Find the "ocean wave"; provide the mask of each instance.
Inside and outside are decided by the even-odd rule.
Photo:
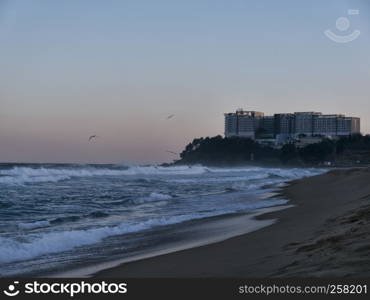
[[[15,167],[11,169],[4,170],[0,170],[0,183],[7,184],[18,184],[44,182],[56,182],[70,179],[74,177],[114,176],[122,176],[145,175],[188,175],[201,174],[207,172],[207,168],[202,166],[165,167],[155,166],[135,166],[125,169],[119,169],[97,168],[90,167],[82,168],[49,168],[43,167],[39,168],[23,167]]]
[[[138,198],[131,201],[129,202],[136,204],[141,204],[153,202],[160,202],[160,204],[164,204],[168,203],[165,201],[172,199],[172,196],[167,194],[164,194],[156,192],[152,192],[147,196]]]
[[[18,228],[24,230],[31,230],[33,229],[47,227],[63,223],[75,222],[80,220],[83,218],[90,218],[94,219],[99,218],[105,218],[111,216],[107,213],[102,211],[97,211],[81,216],[69,216],[57,218],[49,220],[44,220],[32,222],[22,222],[17,225]]]
[[[75,222],[81,219],[81,217],[79,216],[67,216],[65,217],[59,217],[54,219],[49,222],[52,224],[59,224],[69,222]]]
[[[8,208],[14,205],[13,204],[12,202],[11,202],[0,201],[0,208]]]
[[[237,212],[240,208],[229,209],[204,213],[190,214],[175,216],[169,216],[157,218],[134,224],[122,223],[116,226],[108,226],[97,228],[93,228],[85,230],[76,230],[49,232],[22,236],[22,240],[19,240],[7,237],[0,237],[0,263],[8,263],[16,261],[22,261],[38,257],[42,255],[62,252],[71,250],[80,247],[97,243],[108,237],[120,235],[147,230],[155,227],[178,224],[183,222],[228,214]],[[285,204],[288,200],[276,199],[275,200],[261,201],[254,203],[244,207],[246,209],[255,209]]]
[[[86,215],[85,216],[85,217],[92,218],[104,218],[110,216],[109,214],[101,211],[97,211],[90,213]]]
[[[18,228],[23,229],[29,230],[32,229],[46,227],[50,226],[50,222],[45,220],[46,221],[38,221],[26,223],[20,223],[18,224]]]
[[[142,198],[148,200],[150,201],[151,200],[157,201],[155,200],[168,200],[172,198],[172,196],[170,195],[154,192],[152,192],[148,197]]]
[[[37,168],[27,167],[13,167],[12,169],[0,170],[0,184],[18,184],[48,182],[56,182],[70,179],[74,177],[114,176],[154,175],[200,175],[206,173],[211,173],[244,172],[243,178],[248,179],[262,179],[272,175],[279,176],[285,178],[291,178],[309,176],[316,172],[321,172],[316,169],[290,169],[268,168],[256,167],[234,168],[212,168],[199,165],[191,166],[182,166],[164,167],[152,165],[153,166],[133,166],[123,169],[96,168],[87,166],[81,167],[66,168],[46,167]],[[186,179],[178,179],[181,181],[186,182]],[[220,180],[233,180],[226,178]],[[189,179],[190,181],[195,179]]]
[[[165,181],[167,182],[180,183],[196,183],[203,182],[207,183],[224,182],[233,182],[237,181],[256,180],[260,180],[268,178],[270,176],[268,173],[264,173],[260,172],[262,173],[245,174],[244,176],[240,176],[218,177],[207,177],[195,178],[191,178],[169,179]]]

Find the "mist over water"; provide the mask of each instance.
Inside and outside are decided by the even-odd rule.
[[[212,168],[201,166],[178,166],[174,167],[146,166],[46,164],[42,165],[28,164],[1,164],[0,172],[0,276],[7,276],[17,274],[41,274],[55,270],[65,270],[74,266],[94,263],[127,257],[143,252],[153,246],[168,243],[175,239],[172,233],[176,233],[177,227],[188,222],[205,222],[212,217],[248,213],[260,208],[286,204],[286,199],[259,197],[281,183],[293,179],[319,174],[325,171],[318,169],[289,169],[250,167],[228,168]],[[175,234],[176,238],[182,239],[181,234]]]

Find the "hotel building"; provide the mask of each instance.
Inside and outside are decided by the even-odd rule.
[[[306,112],[284,113],[275,114],[272,116],[265,116],[264,113],[255,111],[245,111],[240,109],[233,113],[225,113],[225,137],[247,137],[253,139],[275,139],[275,143],[284,143],[296,140],[303,137],[331,137],[348,136],[354,134],[360,133],[360,118],[354,117],[350,117],[340,114],[323,114],[319,112]]]

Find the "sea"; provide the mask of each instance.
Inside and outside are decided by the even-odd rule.
[[[272,225],[276,220],[257,221],[254,217],[268,210],[290,205],[277,192],[288,181],[324,173],[325,169],[245,167],[220,168],[197,165],[191,166],[125,165],[55,164],[0,164],[0,277],[17,276],[88,276],[92,272],[123,262],[178,250],[217,241]]]

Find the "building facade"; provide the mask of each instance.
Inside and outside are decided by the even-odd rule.
[[[277,143],[281,143],[286,142],[291,140],[295,132],[295,123],[294,114],[288,113],[282,113],[280,114],[275,114],[274,117],[274,139],[275,137]]]
[[[255,111],[244,111],[240,109],[233,113],[225,113],[225,137],[246,137],[254,139],[275,139],[276,143],[284,143],[296,140],[303,137],[332,137],[345,136],[360,133],[360,118],[354,117],[347,117],[341,114],[323,114],[319,112],[306,112],[284,113],[275,114],[272,116],[265,116],[264,113]]]
[[[246,137],[250,138],[255,139],[257,130],[260,126],[260,122],[264,115],[262,112],[250,111],[244,111],[240,109],[233,113],[225,113],[225,137]]]

